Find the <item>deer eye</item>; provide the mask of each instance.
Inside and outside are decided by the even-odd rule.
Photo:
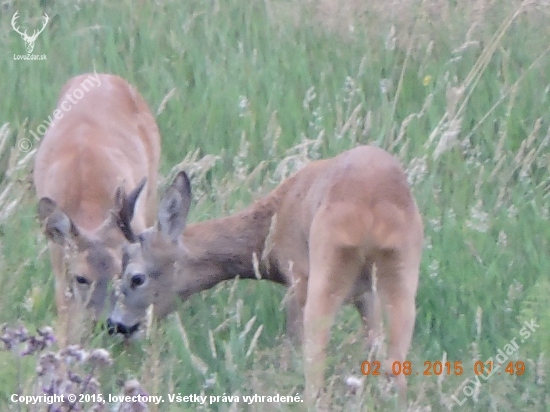
[[[86,277],[82,276],[76,276],[75,279],[78,284],[85,285],[89,285],[90,283],[90,282]]]
[[[131,283],[132,287],[137,287],[142,285],[145,283],[145,279],[146,279],[144,274],[133,274],[131,278]]]

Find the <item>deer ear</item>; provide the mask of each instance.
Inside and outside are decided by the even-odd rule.
[[[147,180],[145,176],[132,192],[127,196],[124,188],[120,185],[115,194],[115,209],[117,225],[129,242],[136,242],[136,237],[131,227],[131,222],[135,212],[135,207],[140,194],[145,186]]]
[[[85,241],[72,221],[57,205],[55,201],[47,197],[45,197],[40,199],[38,206],[38,215],[47,237],[56,244],[63,245],[70,240],[74,240],[78,246],[84,246]]]
[[[158,214],[158,230],[163,234],[167,236],[174,242],[184,231],[191,201],[191,187],[189,179],[186,173],[182,171],[175,178],[173,182],[168,188],[161,201]]]

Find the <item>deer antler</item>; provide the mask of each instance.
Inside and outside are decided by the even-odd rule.
[[[49,16],[45,13],[44,12],[44,17],[43,15],[42,20],[44,20],[44,23],[41,28],[37,33],[35,29],[36,34],[33,34],[32,37],[37,38],[39,34],[43,32],[46,27],[46,25],[50,20]]]
[[[39,31],[35,30],[32,36],[31,37],[33,40],[37,38],[40,33],[44,30],[49,20],[49,17],[45,12],[44,15],[42,18],[44,22],[42,27]]]
[[[26,29],[24,33],[20,31],[18,27],[16,25],[16,21],[18,17],[18,11],[16,11],[16,12],[13,16],[11,23],[14,30],[19,34],[24,37],[26,37],[27,36],[26,31]]]
[[[17,18],[19,17],[18,12],[17,10],[16,12],[13,16],[12,21],[11,21],[13,29],[25,39],[27,39],[31,41],[35,40],[38,36],[45,28],[49,20],[49,17],[45,12],[43,18],[42,16],[43,23],[43,27],[39,30],[34,30],[32,37],[27,35],[27,29],[23,32],[21,32],[19,28],[16,24]]]

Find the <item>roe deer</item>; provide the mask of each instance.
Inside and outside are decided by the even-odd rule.
[[[416,204],[411,194],[404,171],[396,159],[381,149],[371,146],[361,146],[343,153],[333,158],[311,162],[267,195],[238,214],[186,226],[186,219],[191,200],[190,183],[185,173],[180,171],[160,202],[157,225],[140,234],[137,243],[125,245],[122,276],[118,287],[117,302],[108,320],[109,331],[130,335],[138,329],[148,307],[152,304],[156,317],[162,317],[174,309],[176,297],[184,299],[195,293],[212,287],[221,281],[237,277],[255,279],[259,269],[262,278],[287,285],[291,290],[287,321],[288,332],[303,340],[305,365],[306,397],[310,402],[316,398],[324,382],[325,351],[336,312],[344,302],[354,302],[370,332],[379,333],[381,318],[374,292],[380,292],[389,318],[389,371],[394,361],[404,362],[412,337],[416,311],[415,303],[423,241],[423,223]],[[406,382],[403,373],[395,377],[401,400],[406,400]],[[376,286],[373,290],[372,267],[377,266]]]
[[[133,232],[129,221],[138,232],[154,224],[156,213],[157,172],[160,155],[160,135],[155,121],[145,101],[136,90],[120,77],[106,74],[76,76],[69,80],[62,90],[54,116],[37,152],[34,170],[34,182],[39,199],[38,214],[49,242],[52,266],[55,276],[55,292],[59,323],[64,330],[60,332],[60,341],[65,344],[75,304],[85,304],[93,320],[97,320],[105,305],[108,283],[121,269],[121,248]],[[145,195],[137,198],[145,185]]]

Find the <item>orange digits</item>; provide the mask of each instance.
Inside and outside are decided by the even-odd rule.
[[[438,376],[444,374],[446,368],[446,374],[451,376],[451,362],[447,362],[443,363],[439,361],[435,361],[432,365],[432,361],[427,361],[423,363],[425,364],[426,368],[423,374],[426,375],[430,375],[434,374]],[[460,376],[463,372],[462,362],[458,361],[455,361],[453,367],[454,375]],[[432,373],[431,369],[433,369],[433,373]]]
[[[428,376],[436,375],[437,376],[454,374],[456,377],[462,375],[464,371],[461,360],[452,362],[448,361],[444,362],[440,361],[424,361],[425,368],[422,374]],[[394,361],[391,367],[391,374],[396,376],[402,374],[406,376],[413,374],[413,369],[411,361]],[[476,375],[492,375],[495,365],[493,361],[488,360],[484,362],[478,360],[473,365],[473,373]],[[364,375],[372,375],[381,376],[380,370],[381,366],[379,361],[364,361],[361,365],[361,373]],[[520,376],[525,373],[525,363],[521,360],[503,365],[506,373],[513,374]],[[388,375],[390,371],[384,373]],[[416,375],[420,374],[419,370]],[[498,363],[498,367],[502,366]]]
[[[398,361],[395,361],[392,366],[392,372],[394,375],[398,375],[402,373],[407,376],[411,374],[412,372],[411,362],[409,361],[405,361],[402,363]]]
[[[515,373],[518,377],[519,376],[523,375],[525,372],[525,365],[523,361],[517,361],[515,364]],[[512,375],[514,374],[514,363],[510,361],[505,370],[505,371]]]
[[[479,361],[476,361],[474,365],[474,372],[476,375],[480,375],[483,374],[484,370],[484,366],[483,362]]]
[[[411,363],[410,361],[406,361],[404,362],[403,363],[403,374],[407,376],[409,376],[412,372],[412,368]]]
[[[373,361],[372,364],[373,369],[371,374],[371,363],[367,361],[364,361],[361,366],[361,371],[363,375],[370,375],[368,374],[376,375],[380,375],[379,369],[380,367],[380,362],[378,361]]]
[[[401,369],[402,371],[401,363],[398,361],[394,361],[392,365],[392,371],[393,375],[397,375],[401,374]],[[396,367],[397,364],[397,369]]]
[[[426,375],[432,375],[432,372],[431,374],[430,370],[432,363],[430,361],[426,361],[425,363],[424,361],[424,365],[428,364],[428,366],[424,372],[423,374]]]
[[[524,374],[525,369],[525,365],[523,361],[517,361],[515,367],[516,365],[516,375],[520,376]]]
[[[454,364],[454,374],[459,376],[463,374],[462,362],[458,361],[455,361]],[[458,368],[459,372],[457,374],[457,370]]]

